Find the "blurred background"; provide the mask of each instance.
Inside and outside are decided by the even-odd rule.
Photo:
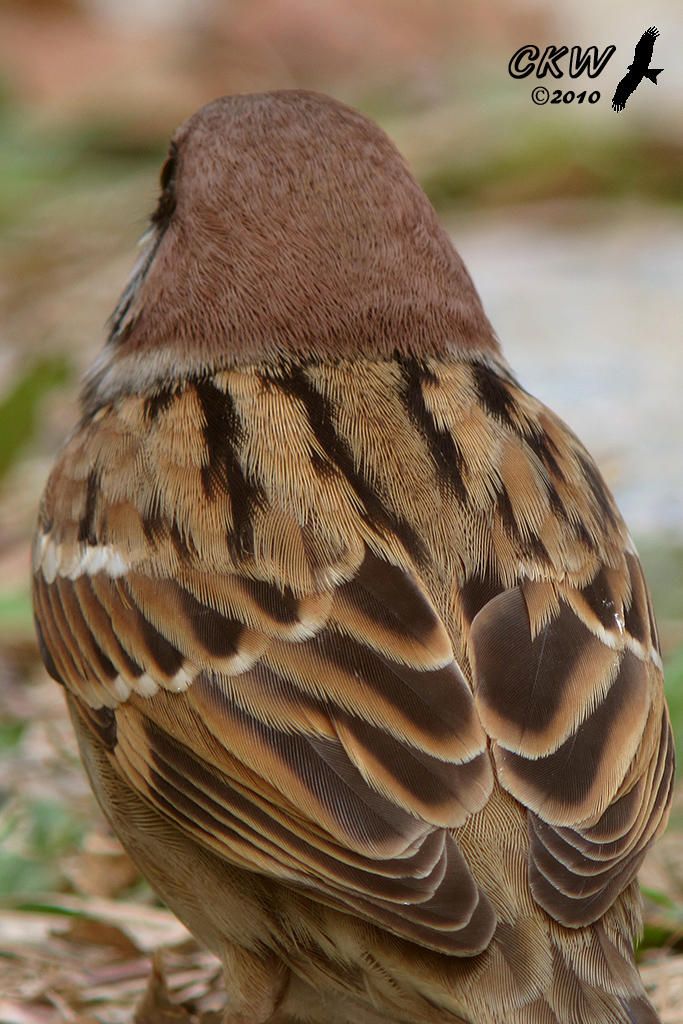
[[[558,411],[591,448],[621,505],[646,564],[662,634],[669,696],[680,751],[683,738],[683,374],[683,60],[683,9],[679,1],[552,4],[540,0],[420,0],[1,0],[0,5],[0,841],[0,1024],[115,1024],[129,1020],[147,985],[152,950],[167,944],[136,1020],[180,1024],[212,1020],[218,997],[215,965],[160,908],[108,831],[83,779],[58,687],[48,681],[36,657],[29,597],[29,541],[39,496],[57,448],[75,421],[79,377],[103,342],[106,322],[135,258],[135,244],[155,203],[159,169],[173,128],[203,103],[225,93],[301,86],[329,92],[377,119],[395,140],[433,201],[472,273],[508,357],[524,385]],[[645,978],[666,1024],[683,1022],[683,802],[678,792],[668,834],[644,866],[646,929],[640,952]],[[542,81],[550,89],[600,91],[599,102],[533,105],[535,76],[515,81],[507,72],[511,55],[525,43],[618,48],[600,77]],[[611,110],[611,96],[645,27],[659,26],[653,66],[665,68],[656,87],[644,81],[620,115]]]

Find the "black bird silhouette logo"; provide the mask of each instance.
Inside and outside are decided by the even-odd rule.
[[[613,110],[618,112],[624,109],[628,99],[646,76],[652,83],[657,84],[657,77],[663,69],[650,67],[655,41],[660,34],[657,28],[652,26],[643,33],[635,48],[633,63],[628,66],[628,72],[620,81],[613,96],[612,105]]]

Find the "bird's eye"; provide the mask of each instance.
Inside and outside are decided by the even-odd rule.
[[[175,177],[177,156],[177,147],[175,143],[171,143],[168,156],[164,164],[160,173],[160,183],[162,190],[166,191],[171,185]]]
[[[177,166],[177,147],[173,142],[170,147],[168,156],[162,168],[160,175],[160,183],[162,190],[156,209],[151,218],[151,222],[163,230],[167,227],[176,208],[175,182]]]

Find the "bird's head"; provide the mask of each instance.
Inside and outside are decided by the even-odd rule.
[[[498,348],[473,283],[428,200],[389,138],[373,122],[331,98],[301,90],[221,98],[201,109],[175,132],[161,175],[161,193],[142,254],[113,315],[110,338],[91,379],[88,389],[111,388],[121,366],[135,359],[137,379],[190,370],[202,373],[218,367],[286,358],[351,358],[360,354],[382,358],[399,349],[434,355],[461,347]]]

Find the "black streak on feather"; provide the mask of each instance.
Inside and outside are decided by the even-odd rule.
[[[430,736],[444,739],[472,727],[473,709],[470,694],[453,664],[426,672],[388,659],[350,637],[329,632],[308,640],[322,666],[327,663],[376,693],[419,730]]]
[[[649,628],[647,602],[644,589],[644,582],[638,561],[633,555],[626,553],[626,560],[629,571],[631,583],[631,594],[630,603],[624,614],[624,625],[629,634],[636,640],[642,644],[647,644],[649,637]]]
[[[621,608],[616,606],[603,566],[589,583],[580,592],[604,628],[612,631],[617,625],[617,613],[621,614]]]
[[[533,760],[506,750],[501,751],[501,757],[506,767],[506,772],[515,779],[514,785],[528,786],[535,794],[533,798],[534,805],[543,805],[544,801],[551,798],[569,809],[583,802],[595,781],[608,750],[604,737],[613,729],[619,718],[637,698],[638,691],[642,690],[646,667],[633,655],[627,652],[622,659],[617,677],[603,699],[581,725],[579,731],[570,736],[551,754]]]
[[[263,581],[244,578],[241,582],[245,590],[258,607],[278,623],[285,625],[292,625],[300,621],[299,601],[288,586],[281,589]]]
[[[535,424],[528,433],[524,435],[524,439],[529,446],[552,476],[559,480],[563,480],[563,474],[560,466],[555,456],[557,449],[553,442],[546,432]]]
[[[523,556],[535,559],[546,565],[551,564],[551,559],[540,537],[532,530],[527,534],[523,534],[519,528],[515,518],[511,502],[506,487],[502,485],[496,500],[496,509],[501,519],[507,534],[516,545]]]
[[[285,734],[273,729],[234,704],[225,708],[225,713],[253,736],[254,741],[273,751],[346,831],[358,841],[368,843],[381,842],[395,829],[405,829],[410,825],[410,815],[364,785],[366,799],[362,801],[343,784],[339,776],[320,757],[303,736]],[[178,799],[197,790],[200,799],[190,805],[190,819],[212,795],[218,799],[216,806],[220,833],[225,818],[237,814],[238,823],[256,827],[262,838],[280,838],[284,849],[307,849],[308,845],[229,784],[228,779],[217,771],[211,770],[187,748],[164,733],[147,719],[145,723],[152,754],[159,770],[173,782],[174,766],[181,765],[176,784],[170,788],[170,801],[176,805]],[[333,875],[345,871],[355,874],[352,866],[345,866],[332,859],[321,849],[311,852],[319,863],[328,864]],[[364,885],[380,887],[396,883],[369,875]]]
[[[184,612],[197,640],[209,654],[217,658],[225,658],[233,656],[237,652],[239,637],[243,630],[242,624],[235,620],[229,619],[214,609],[202,604],[188,591],[178,588]]]
[[[98,540],[95,531],[95,513],[97,498],[99,487],[99,475],[96,470],[91,470],[88,475],[86,489],[86,502],[84,514],[79,523],[78,538],[79,542],[85,542],[89,545],[93,546],[97,544]]]
[[[467,503],[468,496],[463,477],[463,456],[452,434],[447,430],[438,429],[433,416],[426,406],[424,398],[423,385],[427,382],[435,382],[439,379],[423,364],[413,357],[396,356],[396,360],[399,366],[403,380],[402,398],[407,412],[412,420],[422,433],[428,445],[430,453],[441,478],[461,503]]]
[[[261,487],[247,477],[240,463],[236,450],[243,437],[243,430],[231,396],[218,388],[211,380],[202,379],[195,382],[195,387],[204,415],[204,438],[208,454],[208,464],[202,468],[202,479],[205,492],[208,498],[213,498],[218,490],[222,489],[229,495],[232,509],[233,527],[227,538],[232,555],[240,559],[253,555],[253,513],[264,504],[264,495]]]
[[[427,554],[425,544],[408,522],[388,508],[357,467],[350,446],[337,432],[333,420],[331,402],[311,383],[302,366],[292,365],[275,379],[283,391],[299,399],[306,410],[312,430],[329,459],[342,473],[352,487],[365,508],[369,522],[373,525],[393,532],[402,542],[408,551],[419,561],[423,561]]]
[[[63,687],[67,684],[59,672],[56,666],[49,649],[45,641],[41,627],[37,617],[34,614],[34,624],[38,642],[39,652],[43,663],[49,675]]]
[[[79,715],[90,731],[94,733],[107,750],[113,751],[117,743],[117,726],[115,712],[110,708],[105,707],[93,708],[79,700],[76,700]]]
[[[584,477],[593,496],[597,509],[607,523],[614,528],[618,528],[618,521],[614,506],[611,500],[606,486],[598,470],[589,457],[581,452],[577,452],[576,457]]]
[[[439,627],[439,619],[413,578],[401,568],[381,559],[366,548],[364,559],[354,579],[340,588],[340,593],[345,595],[348,601],[369,619],[400,635],[409,634],[428,646],[432,633]]]
[[[169,678],[173,678],[182,666],[184,658],[172,644],[167,641],[138,608],[128,587],[123,584],[127,604],[137,612],[139,625],[147,651],[160,671]]]
[[[474,363],[472,367],[472,375],[477,393],[487,412],[508,426],[514,429],[515,425],[511,415],[512,411],[515,407],[514,399],[503,381],[494,370],[480,363]]]
[[[472,638],[476,655],[476,674],[479,699],[505,720],[512,722],[522,731],[540,734],[547,729],[567,696],[576,662],[583,656],[588,645],[600,643],[567,605],[562,603],[559,615],[532,640],[526,603],[520,589],[516,588],[507,592],[493,603],[476,622]]]
[[[150,422],[154,422],[157,418],[169,408],[177,394],[177,384],[160,385],[155,392],[145,400],[144,410],[146,419]]]
[[[90,604],[96,604],[103,611],[101,602],[93,587],[92,580],[84,573],[75,583],[75,589],[81,608]],[[133,678],[139,678],[143,673],[142,667],[137,664],[120,642],[112,629],[111,638],[116,647],[116,660],[123,665],[127,674]],[[111,582],[107,585],[112,586]]]
[[[168,523],[164,516],[157,512],[144,517],[142,521],[143,530],[146,540],[151,544],[156,546],[157,542],[165,537],[168,532]]]

